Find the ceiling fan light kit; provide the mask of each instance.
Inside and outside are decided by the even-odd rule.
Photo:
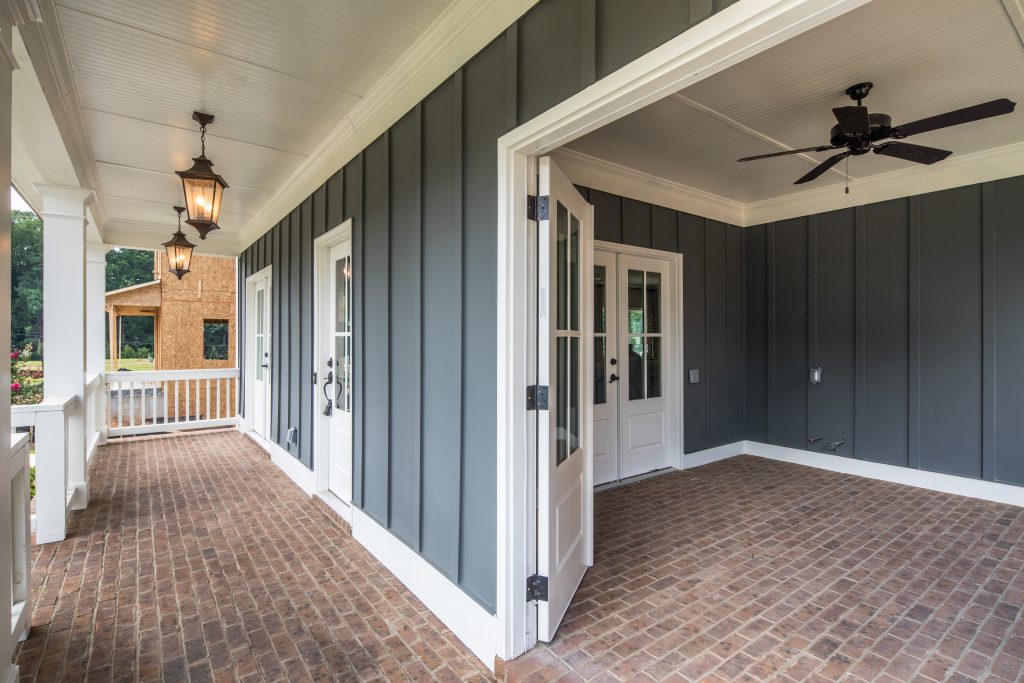
[[[897,126],[893,126],[889,115],[881,113],[870,113],[862,103],[874,86],[870,81],[849,86],[845,92],[857,105],[838,107],[832,110],[838,123],[831,128],[829,144],[747,157],[737,160],[743,162],[796,154],[820,152],[841,149],[845,151],[827,158],[793,184],[803,184],[814,180],[842,161],[871,152],[927,165],[942,161],[951,155],[952,151],[902,142],[905,137],[1010,113],[1015,109],[1015,103],[1004,98],[956,110]]]

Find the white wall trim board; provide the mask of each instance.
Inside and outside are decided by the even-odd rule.
[[[367,93],[240,231],[238,253],[263,234],[408,111],[531,8],[537,0],[455,0]]]
[[[1016,143],[969,154],[955,155],[938,165],[913,167],[876,175],[850,179],[850,194],[845,194],[838,185],[813,188],[755,202],[743,203],[658,177],[569,149],[559,149],[552,155],[573,182],[584,186],[742,227],[746,227],[803,216],[1012,177],[1024,173],[1024,143]]]
[[[277,444],[265,439],[253,431],[239,427],[239,430],[270,455],[271,461],[308,495],[312,497],[316,491],[316,480],[313,471],[304,466],[301,462],[282,448]]]
[[[745,452],[745,442],[740,441],[690,453],[684,453],[682,456],[682,469],[686,470],[744,454]]]
[[[440,572],[390,532],[356,507],[352,509],[352,536],[366,548],[439,618],[473,654],[479,658],[489,669],[493,669],[496,650],[496,617],[490,614]]]
[[[536,475],[527,464],[529,419],[523,397],[529,361],[528,302],[520,284],[527,279],[526,216],[529,158],[558,148],[577,138],[862,5],[870,0],[744,0],[728,7],[501,137],[497,143],[498,184],[496,401],[497,519],[497,655],[508,661],[532,646],[525,590],[530,544],[535,542],[522,497]]]
[[[745,441],[743,449],[747,454],[797,464],[925,489],[1000,503],[1024,507],[1024,487],[923,470],[877,463],[864,460],[813,452],[750,441]]]

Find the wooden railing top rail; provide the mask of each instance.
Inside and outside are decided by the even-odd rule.
[[[238,368],[218,369],[174,370],[139,371],[122,371],[106,373],[106,383],[153,381],[182,380],[228,378],[238,377],[240,373]]]

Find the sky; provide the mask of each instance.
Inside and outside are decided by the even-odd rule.
[[[32,211],[32,208],[25,202],[17,191],[11,186],[10,195],[11,210]]]

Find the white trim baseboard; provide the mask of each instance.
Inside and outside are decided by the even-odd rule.
[[[492,671],[495,659],[497,627],[496,616],[489,613],[434,567],[395,536],[359,509],[352,507],[352,536],[381,562],[389,570],[447,626],[463,644]]]
[[[1014,485],[873,462],[864,460],[807,451],[745,440],[743,449],[746,454],[848,474],[941,492],[1017,506],[1024,507],[1024,487]]]
[[[240,431],[247,436],[270,456],[272,462],[280,469],[297,485],[308,495],[312,497],[316,491],[316,484],[314,472],[306,467],[297,459],[277,444],[265,439],[254,431],[244,429],[240,427]]]
[[[721,460],[744,454],[745,442],[741,441],[693,452],[682,454],[682,469],[686,470],[715,462]]]

